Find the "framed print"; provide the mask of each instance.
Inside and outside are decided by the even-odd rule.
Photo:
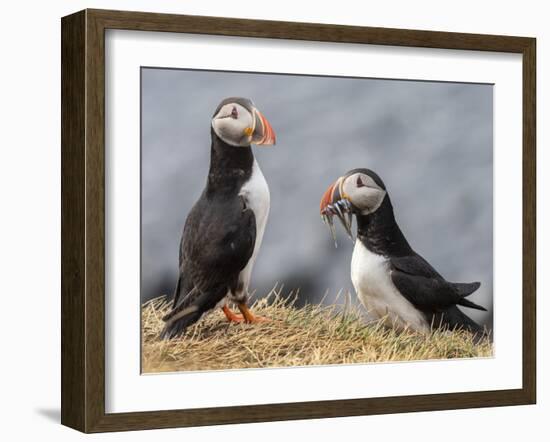
[[[62,18],[62,423],[84,432],[113,431],[481,407],[532,404],[536,398],[535,305],[535,40],[531,38],[98,10],[87,10]]]

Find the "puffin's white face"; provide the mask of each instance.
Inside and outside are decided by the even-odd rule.
[[[372,177],[364,173],[359,172],[343,178],[340,185],[341,191],[341,196],[346,199],[363,215],[367,215],[376,211],[380,206],[387,192],[377,184]]]
[[[326,191],[323,195],[320,205],[320,210],[321,218],[329,225],[334,236],[333,222],[332,217],[336,215],[341,221],[349,236],[353,238],[352,231],[352,215],[368,215],[378,210],[385,198],[387,193],[381,180],[375,173],[367,169],[354,169],[342,177],[338,178]]]
[[[275,144],[275,134],[269,123],[257,109],[253,108],[250,110],[237,102],[224,104],[212,119],[212,126],[216,135],[226,143],[233,146],[250,146],[251,144],[266,145],[270,145]]]

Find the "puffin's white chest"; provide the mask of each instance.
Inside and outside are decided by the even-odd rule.
[[[265,225],[269,211],[270,203],[270,195],[268,186],[264,176],[256,160],[254,160],[252,172],[250,178],[243,186],[239,194],[241,196],[245,198],[248,206],[254,213],[256,219],[257,233],[263,234],[263,229]]]
[[[423,314],[419,311],[405,298],[399,292],[391,279],[391,272],[389,260],[384,256],[375,254],[367,249],[360,240],[356,240],[351,265],[351,278],[359,299],[372,316],[379,318],[385,318],[386,325],[401,330],[409,328],[417,331],[424,332],[429,330],[429,326]]]
[[[256,223],[256,239],[253,253],[247,265],[241,273],[240,278],[246,289],[248,287],[253,266],[261,245],[269,212],[270,204],[270,195],[268,186],[264,176],[256,160],[254,160],[252,172],[250,179],[245,183],[240,192],[239,195],[245,198],[248,207],[254,212]]]

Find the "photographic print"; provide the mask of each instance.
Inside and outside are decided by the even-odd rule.
[[[61,35],[62,110],[61,423],[86,433],[531,404],[536,402],[536,39],[527,37],[458,33],[89,9],[63,17]]]
[[[391,362],[492,357],[493,324],[493,85],[487,84],[174,69],[144,66],[141,71],[141,361],[143,373]]]

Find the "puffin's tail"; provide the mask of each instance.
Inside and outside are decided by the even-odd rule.
[[[477,342],[483,338],[489,336],[488,331],[473,320],[463,312],[455,305],[438,314],[434,318],[434,325],[451,330],[458,330],[460,329],[468,331],[474,335],[474,340]],[[465,298],[477,290],[482,285],[478,282],[472,283],[452,283],[455,289],[461,297],[457,305],[483,311],[487,311],[487,309]]]
[[[197,309],[195,305],[183,310],[169,318],[163,318],[165,321],[165,325],[160,335],[161,339],[171,339],[184,334],[188,327],[192,325],[198,321],[202,315],[202,312]],[[168,316],[172,314],[175,311],[172,311]]]
[[[203,293],[197,292],[194,289],[176,306],[166,315],[162,319],[166,323],[160,335],[161,339],[171,339],[183,335],[188,327],[196,323],[202,316],[206,312],[214,308],[218,301],[222,299],[226,292],[226,288],[212,292]],[[220,292],[220,296],[216,296],[218,291]]]
[[[453,286],[458,293],[462,298],[458,303],[458,305],[475,309],[483,311],[487,311],[487,309],[473,302],[466,299],[466,297],[470,295],[474,292],[482,285],[478,282],[474,282],[472,283],[453,283]]]
[[[170,339],[183,334],[189,326],[200,320],[199,306],[194,302],[197,297],[198,291],[194,286],[191,290],[182,292],[181,274],[174,292],[174,300],[172,310],[161,319],[166,323],[160,335],[161,339]]]
[[[458,330],[465,330],[473,334],[475,341],[480,341],[483,337],[488,336],[487,330],[481,326],[464,313],[456,306],[453,306],[440,313],[435,314],[432,320],[433,327],[446,329],[451,331]]]

